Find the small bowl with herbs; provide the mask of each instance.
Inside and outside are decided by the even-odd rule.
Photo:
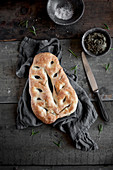
[[[89,55],[94,57],[98,56],[102,56],[108,53],[111,47],[111,38],[108,32],[105,30],[101,28],[94,28],[92,29],[91,29],[86,32],[85,33],[82,38],[82,46],[85,52]]]

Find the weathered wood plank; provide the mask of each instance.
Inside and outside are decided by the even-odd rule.
[[[113,166],[0,166],[0,170],[79,170],[77,169],[82,170],[113,170]]]
[[[110,116],[110,121],[108,124],[104,123],[99,117],[98,119],[89,130],[91,136],[97,143],[99,147],[99,150],[95,151],[87,152],[80,151],[74,148],[74,147],[70,138],[65,134],[61,132],[55,128],[53,128],[49,125],[43,125],[39,127],[34,128],[30,127],[24,130],[17,130],[15,125],[16,117],[16,112],[17,104],[0,104],[0,164],[3,165],[93,165],[108,165],[113,164],[113,134],[112,136],[113,128],[113,103],[111,102],[105,102],[105,106]],[[61,148],[57,147],[53,142],[54,141],[58,142],[57,141],[61,139],[62,139],[61,146]],[[99,135],[98,126],[101,123],[103,126],[103,131]],[[35,131],[39,131],[40,132],[33,136],[31,136],[31,132],[33,128]]]
[[[60,26],[56,24],[51,20],[47,14],[46,6],[47,4],[47,0],[42,1],[38,0],[34,0],[30,1],[22,0],[24,1],[14,0],[16,1],[9,0],[0,1],[0,39],[16,39],[20,40],[22,37],[27,36],[35,37],[29,30],[32,26],[33,24],[37,30],[37,34],[36,38],[39,39],[44,39],[52,37],[63,38],[68,38],[81,37],[85,31],[93,27],[102,27],[104,22],[105,23],[109,26],[110,30],[109,31],[111,36],[113,37],[113,24],[112,15],[113,1],[103,0],[84,0],[85,4],[85,11],[83,17],[76,23],[70,26]],[[28,20],[28,27],[30,28],[26,28],[25,25],[23,27],[20,23],[23,21],[25,21]]]
[[[17,59],[18,51],[18,46],[20,42],[16,41],[18,42],[0,42],[0,93],[0,103],[17,103],[20,95],[21,95],[26,79],[20,79],[16,76],[15,72],[16,72]],[[113,59],[112,61],[113,55],[113,50],[111,50],[109,54],[108,54],[104,57],[98,57],[96,58],[88,57],[88,60],[90,64],[100,89],[100,92],[103,100],[113,100],[113,81],[112,83],[113,75],[113,68],[112,70],[113,64]],[[88,83],[86,78],[81,60],[81,57],[76,58],[71,54],[70,54],[68,50],[69,48],[73,50],[78,56],[81,56],[81,51],[82,51],[80,39],[75,39],[73,40],[61,40],[62,50],[62,57],[63,55],[62,62],[62,66],[66,68],[70,73],[74,73],[71,69],[73,66],[78,65],[77,73],[78,77],[78,84],[85,89],[85,90],[91,99],[92,100],[94,100],[94,96],[92,96],[91,90]],[[110,63],[110,66],[109,71],[106,72],[102,65],[107,64],[105,63]]]

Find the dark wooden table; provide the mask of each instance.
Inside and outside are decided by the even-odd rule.
[[[104,57],[93,58],[87,55],[87,57],[100,89],[101,97],[108,112],[110,117],[110,123],[104,123],[100,117],[100,113],[96,103],[96,100],[92,93],[86,78],[81,60],[81,54],[82,50],[81,43],[81,37],[85,31],[93,27],[102,27],[105,22],[109,27],[108,33],[113,37],[113,1],[107,0],[84,0],[85,4],[85,12],[80,21],[71,26],[60,26],[53,23],[47,15],[46,8],[47,0],[41,1],[37,0],[29,1],[25,0],[21,1],[5,0],[0,3],[0,75],[0,170],[37,170],[55,170],[59,169],[64,170],[70,169],[89,170],[113,170],[113,49]],[[26,36],[38,39],[49,39],[56,36],[60,40],[62,47],[62,64],[70,73],[74,72],[70,69],[74,66],[78,65],[77,73],[78,77],[78,84],[85,89],[88,95],[96,108],[99,115],[97,121],[92,126],[89,131],[92,138],[97,142],[99,149],[96,151],[85,152],[75,149],[70,139],[67,135],[52,127],[47,125],[43,125],[36,128],[30,127],[24,130],[17,130],[16,127],[17,104],[25,83],[26,79],[20,79],[15,75],[17,62],[18,48],[21,39]],[[37,29],[37,36],[34,36],[29,30],[33,24]],[[57,147],[52,141],[57,141],[62,138],[61,148]],[[80,57],[76,58],[67,51],[70,48]],[[99,123],[103,125],[103,131],[99,134],[98,127]],[[109,71],[105,71],[104,64],[107,64],[110,63]],[[40,132],[32,137],[31,135],[32,129]],[[28,21],[28,28],[26,28],[25,22]]]

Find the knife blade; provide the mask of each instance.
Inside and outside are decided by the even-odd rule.
[[[91,69],[87,59],[84,52],[82,52],[82,60],[85,71],[87,76],[88,80],[93,92],[94,92],[97,98],[98,103],[100,108],[102,117],[104,120],[104,121],[108,122],[109,121],[109,117],[107,112],[106,111],[102,101],[99,93],[99,89],[96,81]]]

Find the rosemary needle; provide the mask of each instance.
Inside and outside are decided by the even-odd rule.
[[[77,58],[79,57],[70,49],[68,49],[69,52]]]
[[[108,25],[104,23],[103,25],[105,26],[102,28],[109,30],[109,29]]]
[[[70,69],[73,70],[74,70],[74,74],[76,75],[78,65],[75,65],[75,66]]]
[[[53,142],[56,146],[61,147],[61,140],[57,141],[59,142],[54,142],[53,140]]]
[[[37,35],[36,30],[37,30],[33,25],[31,30],[30,28],[30,32],[32,32],[36,37]]]
[[[24,21],[21,21],[19,24],[20,26],[28,28],[28,20]]]
[[[35,134],[39,133],[39,131],[35,132],[32,128],[32,131],[31,136],[35,135]]]
[[[106,64],[105,63],[104,67],[107,72],[110,66],[110,63]]]
[[[27,19],[25,23],[26,27],[27,29],[28,27],[28,21]]]
[[[103,129],[103,125],[101,124],[99,124],[98,127],[99,133],[101,133]]]

